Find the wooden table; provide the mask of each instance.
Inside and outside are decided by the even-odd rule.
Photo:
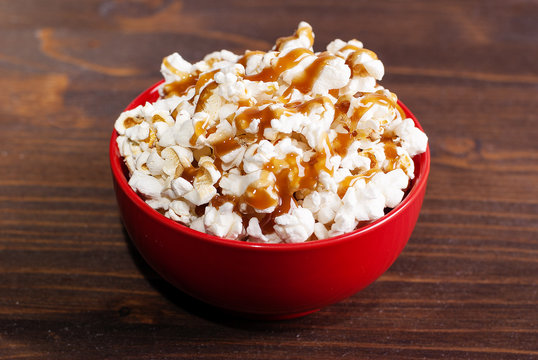
[[[0,1],[0,315],[0,359],[174,359],[179,358],[244,359],[328,359],[332,358],[397,359],[463,358],[468,359],[538,359],[538,2],[521,0],[473,1],[280,1],[276,2],[172,1],[69,1]],[[413,110],[429,135],[432,157],[429,186],[419,222],[403,254],[377,282],[355,296],[303,318],[279,322],[259,322],[227,316],[174,290],[150,270],[131,245],[119,219],[107,157],[109,139],[115,118],[135,95],[161,78],[158,70],[162,57],[175,51],[194,62],[210,51],[226,48],[238,53],[250,48],[268,50],[277,37],[290,34],[302,18],[314,26],[318,51],[334,38],[357,38],[379,54],[387,69],[382,84],[395,92]]]

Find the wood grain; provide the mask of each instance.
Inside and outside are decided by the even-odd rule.
[[[459,1],[320,1],[292,0],[239,2],[154,0],[14,1],[0,0],[0,274],[0,359],[319,359],[342,358],[379,359],[538,359],[538,101],[538,2],[525,0]],[[171,287],[150,269],[132,247],[118,217],[107,158],[108,142],[114,119],[135,95],[161,78],[158,69],[162,57],[177,50],[189,61],[197,61],[209,52],[225,48],[239,53],[247,49],[268,49],[277,37],[290,33],[303,18],[315,27],[317,50],[335,38],[359,38],[382,58],[387,69],[383,85],[395,92],[414,111],[429,136],[432,155],[432,170],[421,216],[409,244],[389,271],[366,290],[309,316],[284,322],[261,322],[233,317],[192,299]]]

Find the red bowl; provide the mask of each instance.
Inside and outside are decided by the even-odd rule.
[[[408,193],[401,203],[382,218],[353,232],[332,238],[297,244],[259,244],[221,238],[198,232],[165,217],[147,205],[128,185],[128,176],[116,143],[117,134],[114,130],[110,142],[110,161],[117,200],[124,225],[131,239],[140,253],[151,267],[165,279],[184,292],[211,305],[245,315],[272,319],[287,318],[303,315],[351,296],[373,282],[389,268],[401,252],[410,237],[416,223],[423,200],[430,166],[429,146],[425,153],[415,156],[415,177]],[[138,96],[126,109],[158,100],[157,83]],[[421,128],[415,117],[403,104],[399,103],[407,116],[413,119],[417,127]]]

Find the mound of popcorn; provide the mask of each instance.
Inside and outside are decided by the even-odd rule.
[[[161,68],[164,81],[159,87],[159,100],[122,113],[115,123],[119,150],[130,173],[129,184],[151,207],[171,219],[198,231],[225,238],[264,243],[298,243],[340,235],[381,217],[401,202],[414,174],[413,156],[426,151],[427,138],[405,114],[397,103],[397,96],[377,83],[384,76],[384,66],[375,53],[364,48],[359,40],[333,40],[324,52],[313,52],[314,32],[309,24],[301,21],[294,35],[278,39],[271,51],[247,51],[241,56],[225,50],[209,54],[201,61],[191,64],[176,53],[164,58]]]

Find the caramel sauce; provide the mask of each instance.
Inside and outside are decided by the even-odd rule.
[[[243,107],[250,107],[254,105],[253,101],[249,99],[241,99],[237,102],[238,108]]]
[[[348,176],[338,184],[338,188],[337,192],[339,197],[343,198],[349,187],[354,185],[356,181],[360,179],[364,179],[367,184],[376,174],[383,171],[378,168],[372,168],[357,175]]]
[[[399,105],[398,103],[395,103],[397,111],[398,111],[401,117],[401,119],[406,119],[407,117],[404,111]]]
[[[136,125],[142,122],[137,120],[131,117],[129,117],[124,120],[123,124],[125,128],[126,129],[127,129]]]
[[[335,114],[334,117],[335,121],[345,123],[343,124],[347,124],[349,123],[349,119],[347,115],[350,106],[350,102],[349,98],[345,97],[340,97],[337,101],[334,106],[335,110]]]
[[[347,151],[352,142],[356,139],[357,133],[355,130],[354,132],[342,133],[338,133],[336,137],[333,141],[332,147],[334,152],[342,157],[346,157]]]
[[[222,173],[223,171],[222,163],[223,165],[223,163],[220,157],[214,157],[214,164],[218,171]]]
[[[252,121],[259,120],[258,129],[258,139],[262,138],[265,129],[271,127],[271,120],[280,118],[280,117],[284,112],[284,110],[280,108],[276,109],[271,109],[271,106],[267,106],[260,110],[260,107],[251,107],[246,109],[238,115],[234,119],[237,129],[243,131],[248,128]]]
[[[351,44],[348,44],[338,50],[338,52],[343,52],[349,50],[358,51],[362,48],[360,48],[356,46]]]
[[[280,199],[275,199],[271,194],[271,193],[264,188],[257,188],[253,186],[249,186],[246,191],[244,199],[247,204],[256,209],[266,209],[278,205]]]
[[[195,113],[198,112],[203,111],[206,105],[206,103],[213,94],[215,89],[219,86],[216,82],[211,82],[213,83],[208,84],[201,92],[199,96],[197,104],[196,103]]]
[[[328,105],[332,108],[332,103],[329,98],[324,96],[320,96],[322,97],[317,97],[305,102],[295,102],[286,104],[285,107],[304,114],[306,115],[310,113],[318,105]]]
[[[396,145],[392,142],[386,141],[384,141],[384,151],[385,155],[388,160],[393,160],[397,158],[398,157]]]
[[[195,88],[196,94],[199,94],[201,89],[208,83],[213,80],[214,80],[214,76],[218,71],[219,73],[220,69],[217,69],[210,72],[205,73],[200,76],[195,83]]]
[[[221,156],[225,155],[234,150],[239,148],[241,145],[233,138],[228,138],[224,140],[211,145],[213,146],[212,147],[216,156],[220,158]]]
[[[332,55],[327,52],[323,52],[317,57],[315,61],[306,68],[300,77],[294,79],[290,87],[298,90],[305,94],[309,93],[312,89],[315,82],[321,73],[322,69],[326,66],[329,61],[336,58],[336,57]]]
[[[194,210],[196,215],[199,217],[203,216],[204,215],[206,206],[202,205],[198,205],[200,206],[196,206]]]
[[[340,198],[342,198],[344,197],[347,190],[351,185],[351,183],[355,180],[359,178],[359,176],[348,176],[338,184],[338,188],[337,193]]]
[[[235,205],[236,204],[238,203],[238,199],[236,196],[230,195],[223,195],[217,194],[219,195],[214,196],[210,203],[213,207],[217,208],[217,209],[221,207],[224,203],[229,202]]]
[[[197,175],[198,169],[194,167],[187,167],[189,168],[184,168],[182,173],[181,176],[183,178],[188,181],[192,184],[196,175]]]
[[[263,169],[274,174],[276,178],[275,185],[275,189],[278,196],[278,200],[273,199],[268,191],[264,189],[256,189],[256,193],[252,193],[252,199],[247,203],[255,208],[262,209],[277,205],[274,212],[265,216],[260,225],[264,233],[269,233],[273,231],[274,221],[275,218],[289,211],[293,204],[297,205],[294,195],[297,191],[305,189],[314,189],[318,183],[319,175],[321,171],[332,172],[327,166],[328,153],[330,152],[328,141],[326,138],[326,146],[323,151],[318,152],[307,162],[301,161],[295,153],[290,153],[283,159],[272,158],[264,167]]]
[[[200,95],[195,109],[195,113],[198,112],[203,111],[206,105],[206,103],[213,94],[214,90],[216,89],[218,85],[216,82],[212,82],[204,88]],[[195,145],[198,138],[200,136],[203,134],[207,134],[207,130],[208,122],[199,122],[194,123],[194,132],[190,140],[191,145]]]
[[[360,174],[360,178],[363,178],[366,182],[366,183],[370,181],[377,173],[381,172],[381,169],[377,168],[372,168]]]
[[[197,77],[193,76],[189,76],[183,80],[170,83],[164,85],[163,90],[165,97],[169,97],[174,95],[181,96],[185,94],[190,88],[196,84]]]
[[[291,191],[289,187],[290,177],[290,169],[286,167],[280,169],[280,171],[274,173],[276,177],[276,181],[275,186],[279,197],[277,205],[273,213],[265,215],[260,224],[263,234],[272,233],[275,222],[274,223],[275,218],[283,214],[288,213],[293,204],[296,205],[295,199],[293,197],[293,191]],[[261,194],[260,199],[266,200],[265,196]],[[262,205],[258,203],[254,205]]]
[[[285,71],[290,69],[298,64],[305,56],[310,55],[315,55],[310,50],[303,48],[299,48],[292,50],[285,55],[279,58],[274,66],[265,68],[259,73],[245,77],[246,80],[254,81],[258,81],[269,82],[277,81],[280,75]]]
[[[386,170],[389,171],[394,170],[399,159],[399,155],[397,153],[397,147],[395,143],[394,143],[392,139],[384,138],[382,140],[384,144],[384,151],[386,159],[389,163]]]
[[[175,121],[176,119],[177,121],[177,116],[178,116],[180,109],[178,108],[182,107],[182,104],[180,104],[172,111],[171,115]]]
[[[216,133],[217,129],[217,126],[213,126],[209,128],[208,128],[206,132],[206,137],[208,137],[213,134]]]
[[[369,73],[363,64],[356,64],[354,65],[348,64],[350,67],[352,71],[353,76],[356,76],[365,77],[369,76]]]
[[[156,142],[157,139],[155,131],[151,128],[149,130],[149,134],[147,138],[142,141],[146,142],[148,144],[149,148],[152,148]]]
[[[351,57],[355,58],[364,53],[368,54],[371,57],[375,60],[379,59],[378,58],[376,53],[368,49],[362,48],[360,48],[354,45],[348,44],[347,44],[339,50],[339,52],[343,52],[347,50],[353,50],[353,52],[348,55],[348,59]]]
[[[205,123],[201,122],[198,122],[194,124],[194,132],[190,140],[189,140],[191,145],[195,145],[198,138],[200,136],[204,133],[205,127]]]
[[[371,162],[370,164],[370,168],[376,168],[378,167],[378,163],[376,158],[373,153],[369,152],[366,152],[365,155],[369,158]]]
[[[165,122],[165,119],[161,116],[157,114],[155,114],[154,116],[153,114],[152,121],[153,123],[160,122]]]

